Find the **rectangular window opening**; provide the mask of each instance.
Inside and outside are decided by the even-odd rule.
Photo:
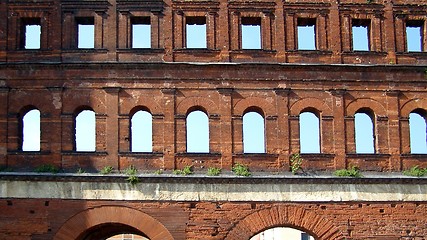
[[[21,44],[20,48],[25,49],[40,49],[41,43],[41,26],[40,19],[38,18],[24,18],[23,17],[21,27],[22,25],[21,36]]]
[[[370,51],[370,42],[369,38],[370,34],[370,20],[368,19],[353,19],[352,22],[352,33],[353,51]]]
[[[406,35],[407,51],[410,52],[419,52],[423,51],[423,35],[422,28],[423,30],[424,21],[418,20],[411,20],[406,22]]]
[[[95,44],[94,43],[95,37],[95,33],[94,18],[92,17],[89,17],[85,18],[76,18],[77,28],[77,47],[85,49],[94,48]]]
[[[186,48],[207,48],[206,29],[206,17],[202,16],[197,16],[195,17],[186,17]]]
[[[151,28],[150,17],[134,17],[131,19],[132,31],[132,48],[151,48]]]
[[[316,19],[314,18],[299,18],[297,21],[297,26],[298,46],[298,50],[316,50]]]
[[[242,17],[241,20],[241,39],[242,49],[261,49],[262,44],[261,43],[261,18],[259,17]]]

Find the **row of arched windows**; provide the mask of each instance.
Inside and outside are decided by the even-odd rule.
[[[186,150],[190,153],[210,153],[209,144],[209,119],[207,114],[200,110],[190,111],[186,118]],[[132,114],[130,120],[130,146],[131,152],[152,152],[152,147],[153,143],[152,136],[152,114],[147,110],[139,110]],[[266,153],[265,128],[265,124],[264,117],[256,111],[248,111],[243,116],[243,149],[244,153]],[[312,112],[307,111],[300,114],[299,119],[300,153],[321,153],[321,127],[319,116]],[[94,110],[83,110],[76,115],[75,120],[75,151],[96,151],[96,119]],[[368,112],[357,112],[354,117],[355,125],[355,137],[356,153],[375,153],[375,139],[376,137],[374,119],[376,117]],[[36,109],[32,109],[25,114],[22,118],[22,151],[40,151],[40,111]],[[427,153],[426,120],[419,112],[415,111],[409,114],[410,139],[411,153]]]

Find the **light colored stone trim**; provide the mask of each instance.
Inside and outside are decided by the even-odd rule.
[[[101,200],[136,200],[159,201],[295,201],[299,202],[360,201],[427,201],[427,185],[421,184],[356,184],[352,183],[346,184],[329,184],[321,183],[317,184],[307,183],[267,183],[253,184],[233,183],[225,184],[203,183],[140,183],[133,185],[128,183],[106,182],[68,182],[0,180],[0,198],[37,198]]]

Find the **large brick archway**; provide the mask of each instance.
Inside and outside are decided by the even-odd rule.
[[[174,239],[168,230],[159,221],[148,215],[137,210],[126,207],[116,206],[101,206],[103,207],[92,208],[79,213],[67,220],[55,235],[54,240],[72,240],[79,239],[79,237],[89,229],[92,229],[97,226],[112,224],[118,224],[135,229],[143,233],[151,240],[172,240]]]
[[[312,235],[314,237],[319,240],[344,239],[338,228],[334,226],[331,222],[315,213],[299,206],[278,206],[273,208],[264,209],[249,215],[235,225],[235,226],[228,234],[226,238],[228,240],[240,240],[249,239],[256,234],[267,229],[281,226],[286,227],[290,227],[305,231]]]

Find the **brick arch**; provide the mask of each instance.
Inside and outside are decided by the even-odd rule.
[[[55,235],[54,240],[74,240],[87,230],[96,226],[111,223],[117,223],[132,227],[142,232],[151,240],[172,240],[174,239],[166,227],[157,220],[145,213],[131,208],[119,206],[100,206],[102,207],[91,208],[76,214],[65,222]]]
[[[349,103],[346,108],[346,114],[347,116],[351,116],[355,115],[358,110],[363,108],[367,108],[372,110],[375,114],[376,115],[382,116],[386,116],[387,115],[386,110],[382,104],[375,100],[366,98],[361,98],[363,99],[357,99]]]
[[[333,116],[332,111],[330,107],[324,102],[316,98],[303,98],[294,103],[290,108],[290,114],[293,115],[299,115],[303,110],[308,109],[315,109],[320,112],[324,115],[329,116]]]
[[[216,113],[218,112],[218,108],[216,104],[212,100],[202,97],[188,97],[190,98],[186,98],[179,103],[177,107],[177,114],[183,115],[187,115],[188,110],[196,106],[200,106],[204,110],[206,110],[206,114],[211,114]]]
[[[152,99],[147,97],[139,97],[137,101],[123,101],[120,105],[120,110],[121,114],[130,114],[136,112],[137,108],[141,109],[145,109],[149,111],[150,113],[154,115],[158,114],[162,114],[162,109],[160,105]]]
[[[275,111],[275,109],[273,105],[264,99],[263,98],[255,97],[251,97],[240,100],[236,103],[234,107],[234,114],[238,115],[242,115],[247,112],[247,109],[258,109],[262,111],[263,112],[255,111],[257,112],[263,116],[268,116],[277,115]]]
[[[333,225],[330,221],[315,213],[300,206],[276,206],[271,208],[265,209],[252,213],[236,224],[232,230],[227,235],[225,239],[228,240],[247,240],[258,233],[271,228],[278,227],[290,227],[305,231],[310,234],[318,240],[344,239],[344,238],[337,227]]]
[[[405,103],[401,108],[401,109],[400,113],[401,117],[409,117],[409,114],[416,109],[422,109],[427,110],[427,99],[420,99],[416,98],[418,99],[413,99]]]

